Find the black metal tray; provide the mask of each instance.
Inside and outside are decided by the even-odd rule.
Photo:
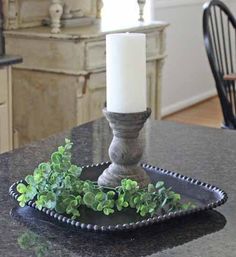
[[[175,218],[187,215],[201,211],[215,208],[223,204],[227,201],[227,194],[222,190],[217,187],[183,175],[146,164],[142,164],[142,166],[151,178],[151,182],[155,183],[158,181],[164,181],[166,186],[172,188],[172,190],[180,194],[183,202],[191,201],[197,207],[184,211],[178,211],[145,219],[137,214],[134,210],[130,209],[126,211],[119,212],[109,216],[106,216],[101,213],[93,211],[87,208],[80,208],[81,215],[77,220],[73,220],[67,216],[59,214],[52,210],[44,208],[40,211],[60,222],[66,223],[78,228],[86,230],[103,231],[101,232],[130,230]],[[94,181],[96,181],[99,175],[109,166],[110,162],[100,163],[100,164],[84,166],[81,179],[88,179]],[[16,187],[18,183],[24,182],[24,179],[13,184],[9,189],[9,194],[16,199],[21,195],[17,192]],[[37,209],[34,201],[29,201],[27,205],[33,208]]]

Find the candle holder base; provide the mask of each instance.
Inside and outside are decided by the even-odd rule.
[[[105,109],[103,110],[104,114],[109,122],[111,128],[112,128],[114,137],[109,148],[109,155],[112,163],[103,173],[98,179],[98,183],[100,186],[111,187],[116,187],[120,185],[122,179],[130,179],[134,180],[138,182],[140,187],[146,187],[150,182],[149,176],[146,173],[138,164],[142,156],[143,150],[143,146],[142,142],[139,137],[139,132],[142,128],[145,122],[151,113],[151,109],[149,107],[146,111],[138,113],[117,113],[109,112]]]
[[[119,185],[120,185],[122,179],[129,179],[137,181],[140,187],[142,188],[146,186],[150,183],[150,178],[142,168],[135,165],[131,166],[122,166],[114,164],[111,164],[103,173],[98,179],[98,184],[102,186],[110,187],[114,188]]]

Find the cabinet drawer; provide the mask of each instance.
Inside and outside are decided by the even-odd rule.
[[[105,90],[106,86],[106,73],[104,72],[100,72],[96,73],[92,73],[88,81],[88,84],[87,85],[89,90],[91,91],[103,89]]]
[[[92,42],[88,42],[86,45],[86,55],[85,66],[88,70],[105,68],[106,64],[106,45],[105,40],[101,40],[103,41]],[[146,51],[147,59],[150,59],[155,58],[159,55],[163,54],[165,50],[162,46],[162,42],[163,38],[162,31],[155,31],[157,32],[147,33],[146,36]]]
[[[6,103],[7,101],[8,95],[7,91],[8,93],[8,76],[7,69],[0,69],[0,106]]]
[[[88,42],[86,45],[86,56],[85,63],[86,69],[90,70],[93,69],[105,68],[106,62],[106,45],[105,40],[101,40],[103,41],[92,42]]]
[[[63,73],[75,73],[79,71],[84,69],[84,45],[80,41],[76,42],[73,40],[54,39],[49,37],[41,38],[32,38],[25,36],[26,37],[12,37],[6,38],[6,51],[12,54],[22,56],[24,62],[16,66],[30,70],[41,70],[50,72]]]

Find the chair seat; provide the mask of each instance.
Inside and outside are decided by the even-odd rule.
[[[233,73],[229,74],[225,74],[224,76],[224,80],[231,81],[235,81],[236,79],[236,73]]]

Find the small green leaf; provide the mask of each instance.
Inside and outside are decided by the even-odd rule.
[[[63,155],[65,151],[65,148],[63,146],[59,146],[58,148],[58,152]]]
[[[23,195],[20,195],[17,199],[19,202],[20,207],[24,207],[26,204],[27,200],[25,196],[26,195],[21,194]]]
[[[17,191],[22,194],[26,192],[27,190],[26,184],[25,186],[23,183],[21,183],[17,185]]]
[[[30,185],[28,185],[27,188],[27,190],[25,194],[27,197],[28,198],[32,200],[36,195],[37,194],[37,190],[34,186]]]
[[[127,201],[123,202],[123,207],[127,208],[129,205]]]
[[[108,199],[113,199],[116,194],[114,191],[108,191],[107,194]]]
[[[113,208],[115,203],[115,201],[113,200],[108,200],[105,202],[105,206],[109,208]]]
[[[79,177],[81,175],[82,169],[82,168],[75,165],[71,165],[68,171],[70,173],[77,177]]]
[[[48,163],[41,163],[41,165],[40,163],[38,167],[41,171],[46,172],[50,171],[50,164]]]
[[[80,216],[80,213],[78,209],[74,209],[72,213],[73,214],[72,219],[75,219]]]
[[[43,206],[49,209],[54,209],[56,205],[56,198],[57,200],[55,193],[51,192],[48,192],[46,196],[44,197],[46,198],[42,198],[42,200]]]
[[[158,181],[160,182],[157,182],[155,186],[157,190],[158,189],[159,189],[164,186],[164,182],[162,181]]]
[[[66,211],[66,205],[62,202],[60,202],[56,204],[55,208],[56,212],[61,213],[65,213]]]
[[[148,187],[148,192],[151,193],[155,192],[156,190],[153,184],[149,184]]]
[[[106,194],[102,192],[98,192],[95,196],[95,200],[101,202],[99,201],[103,201],[104,200],[106,195],[104,195]]]
[[[25,207],[26,204],[23,202],[19,202],[20,207]]]
[[[20,195],[17,199],[18,201],[23,202],[27,199],[26,198],[24,194]]]
[[[103,212],[104,212],[105,215],[108,215],[114,213],[114,210],[109,208],[104,208]]]
[[[76,197],[76,200],[78,205],[81,204],[82,197],[79,195]]]
[[[71,143],[70,139],[65,138],[65,142],[66,144],[70,144]]]
[[[52,154],[51,157],[51,161],[55,164],[60,164],[62,157],[62,155],[60,153],[56,152]]]
[[[52,168],[55,172],[60,173],[62,169],[61,170],[61,166],[58,162],[58,164],[53,163],[52,166]]]
[[[163,208],[167,202],[168,198],[167,196],[161,204],[161,208]]]
[[[29,176],[26,176],[25,180],[28,184],[33,185],[35,184],[34,177],[31,175],[27,175]]]
[[[34,176],[33,174],[34,178],[34,182],[37,184],[41,183],[44,179],[44,172],[42,171],[38,168],[37,167],[34,171]]]
[[[158,193],[161,195],[164,191],[165,193],[166,188],[165,190],[165,187],[161,187],[158,191]]]
[[[86,205],[91,206],[95,201],[95,196],[92,192],[88,192],[84,194],[86,195],[83,196],[83,200]]]
[[[103,209],[103,204],[101,203],[100,202],[97,206],[97,211],[102,211]]]
[[[140,201],[140,197],[139,196],[135,196],[137,197],[134,197],[134,204],[136,204]]]

